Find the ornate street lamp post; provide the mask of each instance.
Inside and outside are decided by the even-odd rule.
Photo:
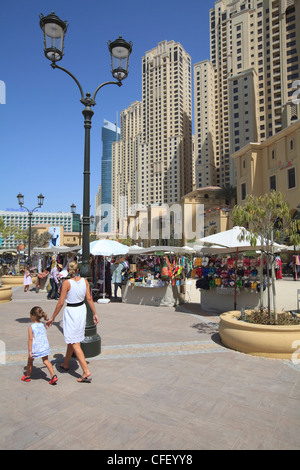
[[[81,225],[82,221],[81,220],[81,216],[79,216],[79,243],[81,246]],[[76,214],[76,206],[74,203],[69,207],[71,208],[71,212],[73,216]],[[92,214],[90,217],[90,221],[92,225],[93,224],[95,220],[95,218]]]
[[[28,255],[27,262],[30,266],[31,262],[31,234],[32,220],[33,212],[42,207],[44,200],[44,196],[41,194],[37,197],[38,201],[38,206],[31,210],[30,210],[24,206],[24,196],[20,192],[17,196],[18,202],[21,208],[23,208],[27,210],[29,217],[29,224],[28,245]]]
[[[40,26],[43,31],[44,37],[44,51],[46,58],[50,60],[52,69],[57,68],[65,72],[74,80],[78,87],[81,95],[80,101],[84,106],[83,114],[84,118],[85,137],[84,156],[83,207],[82,230],[82,260],[81,275],[90,281],[91,277],[90,262],[89,234],[90,226],[90,133],[92,117],[94,113],[92,107],[96,105],[96,96],[99,90],[104,86],[111,84],[121,86],[123,81],[128,75],[129,57],[132,50],[132,43],[127,43],[121,36],[113,42],[109,42],[108,45],[111,56],[111,72],[116,81],[105,82],[98,86],[92,96],[89,92],[84,96],[82,87],[74,75],[66,69],[56,64],[63,58],[64,39],[68,26],[68,22],[63,21],[53,12],[47,16],[40,15]],[[101,340],[97,332],[96,327],[93,322],[93,314],[87,304],[87,321],[86,326],[85,339],[82,345],[86,357],[93,357],[100,354],[101,344]]]
[[[76,206],[74,203],[69,207],[71,208],[71,212],[74,219],[75,213],[76,215],[76,224],[78,221],[79,229],[80,230],[76,230],[79,232],[79,245],[81,245],[81,225],[82,221],[81,219],[81,215],[77,214],[76,213]]]

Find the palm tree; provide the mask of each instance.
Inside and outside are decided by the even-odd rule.
[[[224,200],[226,205],[230,206],[231,207],[235,206],[237,203],[237,192],[236,187],[234,187],[230,185],[223,188],[218,191],[217,190],[216,197]]]

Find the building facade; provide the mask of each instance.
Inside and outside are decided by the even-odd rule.
[[[194,65],[194,89],[196,182],[203,184],[214,184],[221,186],[235,185],[236,179],[235,169],[231,155],[250,142],[262,142],[289,126],[299,118],[299,105],[292,100],[295,82],[299,79],[300,35],[300,0],[218,0],[210,11],[210,61],[205,61]]]
[[[99,222],[100,224],[101,218],[101,185],[98,186],[98,191],[95,197],[95,229],[97,229]]]
[[[179,43],[163,41],[156,47],[146,53],[142,60],[142,130],[140,148],[138,153],[140,171],[139,176],[137,201],[145,206],[157,203],[171,203],[177,201],[185,194],[193,189],[192,121],[191,64],[191,58]]]
[[[190,243],[197,243],[197,240],[212,234],[231,229],[232,227],[231,211],[220,196],[221,187],[205,187],[195,190],[184,196],[181,200],[174,204],[156,204],[150,205],[146,208],[138,208],[136,212],[129,215],[123,226],[124,232],[124,236],[132,239],[134,244],[138,244],[143,247],[160,246],[184,246]],[[121,230],[119,235],[123,236]]]
[[[32,215],[32,226],[46,225],[51,228],[58,227],[63,227],[64,232],[73,232],[73,214],[60,212],[54,213],[50,213],[35,211]],[[21,230],[27,230],[29,227],[29,213],[24,209],[20,208],[15,210],[0,210],[0,217],[3,221],[5,227],[10,227],[15,226]],[[1,248],[14,248],[17,244],[13,235],[2,240]]]
[[[96,213],[99,226],[99,218],[101,227],[99,230],[106,233],[111,232],[111,212],[110,208],[112,204],[111,194],[112,196],[112,143],[120,140],[120,130],[117,125],[105,120],[102,129],[102,140],[103,150],[101,162],[101,213]]]
[[[300,182],[300,120],[262,143],[251,143],[234,154],[233,157],[236,167],[237,179],[238,183],[237,188],[237,202],[241,206],[249,193],[255,196],[261,196],[268,193],[273,190],[282,192],[285,200],[289,205],[292,217],[296,211],[300,211],[300,192],[299,188]]]
[[[120,117],[121,140],[112,144],[112,189],[111,198],[114,214],[112,218],[112,231],[118,232],[120,228],[119,225],[119,220],[127,216],[133,206],[138,205],[138,189],[142,170],[139,165],[139,156],[138,156],[141,131],[141,123],[142,103],[138,100],[122,111]]]

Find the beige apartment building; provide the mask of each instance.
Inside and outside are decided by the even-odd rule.
[[[142,169],[140,168],[139,155],[139,146],[141,135],[141,122],[142,102],[136,101],[126,109],[121,112],[120,118],[121,140],[112,144],[112,205],[114,209],[112,217],[112,231],[118,232],[120,229],[120,219],[128,216],[131,207],[135,207],[139,200],[138,188],[141,183]]]
[[[231,229],[232,224],[230,207],[225,204],[223,199],[219,195],[220,187],[204,187],[193,191],[184,196],[178,203],[172,204],[154,204],[144,208],[139,208],[125,219],[122,222],[122,232],[120,229],[120,236],[128,237],[132,239],[134,244],[138,244],[144,247],[159,246],[165,245],[170,246],[184,246],[189,243],[196,243],[201,237]]]
[[[295,104],[291,98],[294,92],[293,85],[299,78],[300,36],[300,0],[218,0],[210,11],[210,61],[204,61],[194,65],[194,98],[196,186],[207,185],[227,186],[236,184],[235,166],[230,156],[250,142],[263,142],[290,125],[300,117],[299,104]]]
[[[136,101],[120,113],[121,140],[112,144],[112,204],[114,214],[112,218],[112,231],[122,234],[127,226],[126,219],[138,210],[142,213],[150,206],[157,204],[173,204],[193,189],[194,179],[194,172],[192,122],[191,59],[180,44],[173,41],[163,41],[156,47],[146,53],[142,60],[142,102]]]
[[[251,143],[234,154],[233,159],[235,163],[237,175],[237,201],[239,205],[242,204],[248,194],[259,196],[266,194],[273,190],[282,192],[293,216],[296,210],[300,210],[300,125],[300,119],[297,122],[261,143]]]
[[[95,200],[95,227],[98,227],[98,225],[101,221],[101,185],[99,185],[98,188],[98,192],[96,193]]]
[[[185,194],[193,189],[192,121],[191,58],[179,43],[172,41],[163,41],[156,47],[146,53],[142,60],[142,131],[139,156],[138,202],[145,206],[157,203],[164,203],[169,204],[177,201]]]

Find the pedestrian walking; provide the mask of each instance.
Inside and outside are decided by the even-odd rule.
[[[66,299],[67,305],[64,310],[63,319],[63,334],[67,345],[67,349],[64,361],[60,367],[64,370],[69,370],[69,362],[74,352],[83,371],[82,375],[77,381],[81,383],[91,383],[91,375],[80,343],[84,340],[86,320],[86,311],[85,298],[93,313],[94,321],[95,325],[99,322],[91,294],[89,285],[86,279],[82,278],[79,273],[78,265],[75,261],[68,264],[68,272],[71,278],[64,281],[61,290],[61,294],[51,319],[47,323],[48,327],[52,326],[55,319],[61,310]]]
[[[117,299],[117,296],[118,288],[120,288],[122,292],[122,274],[125,268],[124,263],[123,265],[124,257],[117,259],[113,265],[111,269],[112,273],[112,282],[114,285],[114,298]]]
[[[57,300],[58,298],[59,276],[60,270],[60,266],[61,265],[57,264],[51,269],[50,274],[50,281],[51,289],[48,294],[47,299],[55,298],[53,299]]]
[[[44,320],[48,320],[46,314],[41,307],[36,306],[31,309],[30,314],[30,318],[32,322],[28,329],[28,358],[26,374],[22,376],[21,380],[25,382],[31,382],[31,376],[34,359],[42,358],[44,364],[47,368],[50,374],[51,378],[49,384],[53,385],[57,382],[58,378],[54,373],[53,367],[51,363],[48,358],[50,350],[45,323],[41,321],[44,317]]]

